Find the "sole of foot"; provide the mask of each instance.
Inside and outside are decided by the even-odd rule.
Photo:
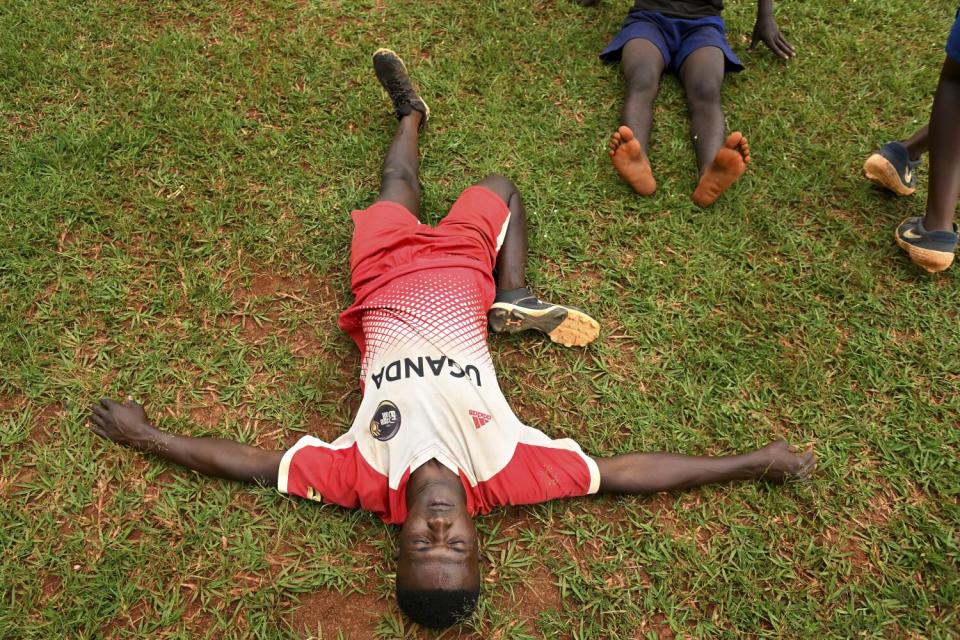
[[[554,342],[567,347],[584,346],[595,340],[599,334],[599,323],[588,315],[576,309],[559,305],[555,305],[543,310],[530,310],[504,303],[494,303],[488,314],[488,320],[493,331],[499,333],[515,333],[528,330],[535,330],[545,334]]]
[[[608,145],[608,151],[615,169],[626,183],[641,195],[648,196],[653,194],[656,190],[656,184],[649,161],[640,144],[629,127],[621,125],[612,136]]]
[[[874,153],[865,161],[863,169],[866,178],[872,182],[900,196],[907,196],[911,195],[916,191],[915,187],[909,187],[902,182],[894,165],[884,157],[878,153]]]
[[[951,266],[956,254],[930,250],[915,246],[903,240],[895,228],[894,233],[895,240],[898,246],[907,253],[911,261],[920,268],[929,273],[938,273],[943,271]]]
[[[702,176],[699,183],[692,196],[695,203],[702,207],[710,206],[743,175],[751,159],[747,139],[739,132],[733,132],[726,139],[723,146]]]

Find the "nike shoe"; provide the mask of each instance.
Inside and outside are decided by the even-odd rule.
[[[586,345],[596,339],[599,333],[599,323],[577,308],[543,302],[532,294],[528,288],[524,287],[519,289],[504,291],[498,289],[496,298],[488,314],[488,320],[492,331],[499,333],[515,333],[527,330],[535,330],[547,334],[552,341],[568,347]]]
[[[411,81],[405,65],[401,58],[392,50],[380,48],[373,55],[373,66],[377,78],[391,99],[398,119],[400,119],[414,111],[420,112],[423,116],[420,125],[421,129],[429,119],[430,109],[418,94]]]
[[[912,262],[928,272],[933,273],[945,270],[952,264],[958,241],[957,225],[953,224],[953,231],[928,231],[923,227],[923,217],[911,217],[903,221],[896,230],[895,237],[897,243],[909,256]]]
[[[899,142],[894,141],[886,144],[868,158],[864,165],[864,173],[869,180],[901,196],[907,196],[913,194],[916,188],[916,179],[913,171],[920,165],[920,160],[911,161],[906,148]]]

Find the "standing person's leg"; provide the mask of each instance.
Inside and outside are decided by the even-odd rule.
[[[609,145],[609,151],[614,167],[625,181],[636,191],[642,195],[650,195],[655,192],[656,184],[649,161],[649,140],[653,118],[653,105],[658,92],[660,79],[665,67],[665,61],[659,47],[651,41],[643,38],[635,38],[628,41],[622,49],[621,60],[626,86],[626,92],[621,114],[621,125],[611,138]]]
[[[920,165],[921,157],[928,149],[928,125],[924,125],[906,140],[889,142],[867,158],[863,167],[865,176],[874,183],[900,196],[912,195],[916,189],[916,178],[914,171]]]
[[[958,242],[958,236],[954,218],[957,201],[960,196],[960,61],[947,57],[943,67],[935,97],[929,125],[929,153],[930,169],[929,188],[925,217],[912,217],[902,222],[896,230],[895,238],[899,246],[906,251],[914,263],[931,273],[944,270],[952,264]],[[954,30],[960,34],[960,27],[955,26]]]
[[[928,151],[928,141],[929,125],[924,125],[911,136],[907,139],[900,141],[900,143],[907,150],[908,156],[911,161],[919,161],[922,155]]]
[[[930,133],[929,154],[930,171],[928,197],[924,227],[931,231],[952,231],[955,210],[960,191],[960,62],[947,57],[944,64],[935,96],[929,125]]]
[[[725,129],[724,116],[721,104],[721,89],[725,73],[726,60],[723,51],[719,47],[707,46],[696,49],[683,60],[679,75],[685,93],[691,121],[691,131],[701,178],[692,198],[699,206],[709,206],[743,174],[750,160],[749,149],[746,138],[739,132],[733,132],[724,140]]]

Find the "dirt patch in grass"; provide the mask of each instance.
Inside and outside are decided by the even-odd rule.
[[[340,430],[332,421],[317,412],[309,412],[307,416],[307,423],[306,427],[307,433],[316,437],[326,442],[332,442],[341,435]],[[284,443],[291,447],[302,434],[289,434],[290,438],[293,441]]]
[[[191,421],[200,426],[211,428],[217,427],[221,424],[226,413],[226,409],[218,401],[217,394],[211,390],[206,393],[203,404],[195,407],[190,410]]]
[[[211,614],[205,613],[199,597],[195,595],[190,595],[186,597],[192,598],[182,619],[185,627],[190,632],[188,637],[197,638],[206,637],[207,631],[213,622]],[[245,627],[245,621],[241,618],[238,622]]]
[[[131,605],[123,612],[119,614],[100,631],[105,639],[120,637],[120,630],[133,630],[144,620],[155,613],[145,600],[141,599]]]
[[[0,412],[5,414],[11,412],[23,403],[23,399],[16,396],[6,396],[0,395]]]
[[[885,481],[880,480],[881,488],[873,494],[869,500],[869,506],[857,519],[861,526],[876,527],[884,527],[897,509],[897,505],[901,503],[902,499],[898,496],[895,490]]]
[[[33,415],[29,436],[22,444],[27,445],[32,442],[41,445],[46,444],[53,436],[55,432],[51,425],[62,413],[62,405],[55,403],[44,406]],[[20,396],[0,396],[0,415],[13,417],[20,413],[28,410],[29,401],[25,398]]]
[[[327,637],[335,637],[338,632],[342,633],[344,638],[354,640],[367,640],[373,638],[380,614],[385,608],[384,602],[369,594],[372,590],[365,586],[362,593],[352,593],[344,594],[325,589],[300,597],[301,606],[292,613],[289,619],[290,626],[297,632],[312,636]],[[323,632],[322,636],[317,632],[320,628]]]
[[[327,353],[333,336],[337,335],[336,319],[344,303],[329,284],[308,273],[292,275],[280,274],[258,265],[251,265],[245,269],[253,274],[248,283],[238,279],[228,280],[227,289],[236,305],[235,317],[239,325],[241,338],[249,344],[258,344],[272,336],[287,344],[292,354],[299,356],[312,356]],[[279,322],[288,318],[291,322]]]
[[[665,615],[661,613],[656,613],[642,619],[638,625],[634,635],[634,640],[645,640],[649,639],[652,632],[658,640],[673,640],[676,636],[669,624]]]
[[[61,592],[62,588],[63,580],[58,576],[47,574],[41,577],[41,586],[42,598],[41,602],[45,604],[50,602],[52,600]]]
[[[542,612],[553,610],[558,610],[563,606],[557,578],[543,566],[538,564],[525,574],[522,584],[515,588],[512,598],[508,592],[497,599],[497,605],[499,609],[509,611],[513,617],[526,621],[525,625],[530,633],[536,634],[535,622]]]

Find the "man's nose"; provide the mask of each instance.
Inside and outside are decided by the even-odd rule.
[[[442,533],[451,527],[451,522],[448,518],[437,516],[426,519],[430,530],[435,533]]]

